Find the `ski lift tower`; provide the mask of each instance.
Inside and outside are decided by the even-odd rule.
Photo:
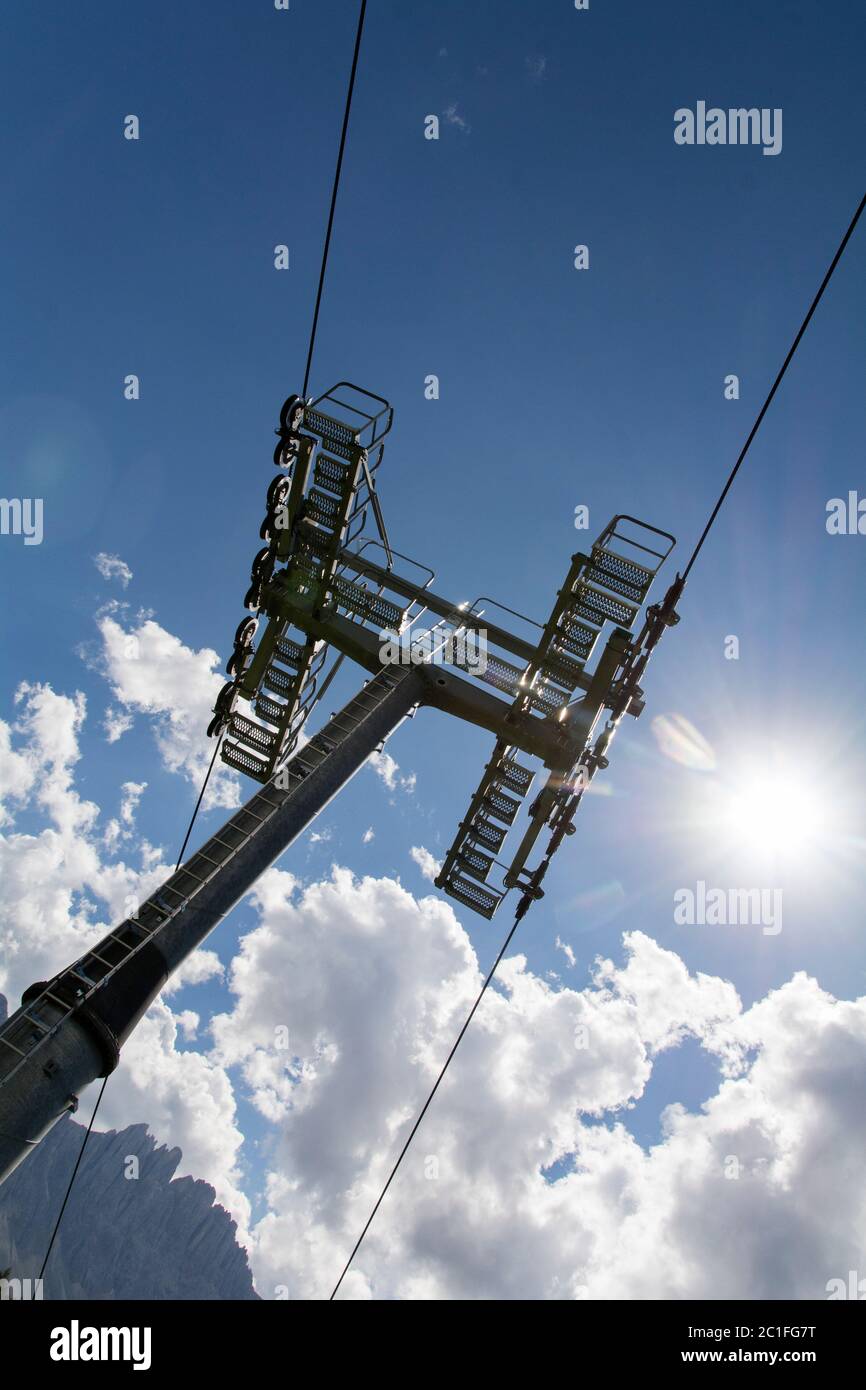
[[[616,515],[586,552],[574,554],[546,622],[535,623],[486,599],[463,607],[433,590],[434,572],[391,549],[375,485],[393,415],[388,401],[344,381],[314,400],[290,397],[281,411],[275,465],[245,606],[210,727],[226,764],[260,783],[260,788],[131,915],[70,966],[25,990],[20,1008],[0,1027],[0,1180],[8,1175],[64,1113],[76,1111],[78,1091],[117,1066],[122,1045],[170,976],[405,718],[428,706],[487,730],[495,739],[492,752],[435,883],[459,903],[490,919],[512,888],[520,892],[519,915],[538,897],[549,860],[568,833],[588,781],[607,765],[608,747],[623,717],[639,715],[645,705],[639,679],[662,632],[674,622],[682,581],[677,577],[661,604],[643,608],[654,578],[675,543],[673,536],[630,516]],[[303,727],[346,658],[368,674],[357,694],[303,743]],[[527,865],[544,830],[552,832],[546,852],[533,870]],[[521,834],[511,858],[503,858],[506,838],[519,821]],[[426,613],[431,623],[421,642],[418,622]],[[436,658],[446,648],[456,655],[449,666]]]

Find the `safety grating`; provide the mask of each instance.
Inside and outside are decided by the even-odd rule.
[[[258,751],[268,754],[273,753],[279,744],[279,737],[277,733],[260,725],[243,715],[235,713],[231,717],[229,731],[232,736]]]
[[[641,605],[654,578],[654,572],[639,564],[603,547],[595,547],[592,551],[591,560],[599,582]]]
[[[320,453],[317,458],[314,470],[314,485],[326,488],[343,496],[348,492],[352,478],[352,470],[344,464],[325,456]]]
[[[472,877],[479,881],[484,882],[490,869],[495,862],[492,857],[482,852],[468,842],[459,852],[458,861],[463,869]]]
[[[305,504],[305,515],[309,518],[332,529],[336,527],[342,516],[343,501],[326,493],[320,491],[316,488],[312,488],[307,496]]]
[[[224,762],[239,771],[261,782],[267,781],[270,774],[269,764],[250,751],[235,744],[227,741],[222,744],[221,755]]]
[[[274,654],[284,664],[294,667],[297,671],[303,665],[306,659],[307,651],[303,646],[286,638],[281,638],[275,643]]]
[[[444,891],[457,900],[489,919],[493,916],[501,900],[500,895],[482,886],[470,879],[454,873],[444,886]]]
[[[478,842],[495,854],[499,851],[506,837],[507,829],[479,816],[473,823],[468,833],[472,835]]]
[[[638,610],[636,606],[614,597],[590,584],[581,583],[578,600],[570,609],[580,617],[600,625],[607,619],[626,628],[631,627]]]
[[[263,679],[263,686],[274,693],[288,697],[295,694],[298,677],[294,674],[290,674],[272,664],[267,670]]]
[[[524,668],[515,666],[495,655],[488,654],[485,671],[478,673],[480,678],[489,684],[512,696],[516,695]]]
[[[398,629],[404,616],[402,608],[370,590],[339,575],[334,581],[332,587],[337,599],[338,606],[365,619],[376,623],[383,629]]]
[[[485,795],[485,807],[488,814],[510,826],[513,822],[519,809],[521,802],[495,788],[491,788]]]
[[[510,759],[503,759],[497,772],[497,778],[500,784],[510,791],[514,791],[521,797],[525,796],[534,778],[534,772]]]
[[[290,710],[290,705],[276,701],[261,692],[254,702],[254,708],[257,715],[268,722],[279,727],[282,725]]]

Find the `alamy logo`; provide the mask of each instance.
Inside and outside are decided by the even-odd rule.
[[[764,156],[777,156],[782,151],[782,121],[783,113],[781,108],[733,108],[726,110],[708,106],[704,100],[698,100],[695,112],[688,108],[678,108],[674,114],[674,141],[680,145],[762,145]]]
[[[0,535],[23,535],[25,545],[40,545],[43,539],[43,499],[0,498]]]
[[[677,925],[760,925],[764,935],[778,935],[782,928],[782,890],[778,888],[708,888],[704,881],[698,880],[695,890],[683,887],[674,892],[674,920]]]
[[[866,1301],[866,1278],[860,1278],[857,1270],[849,1270],[847,1282],[841,1278],[830,1278],[825,1286],[829,1301],[847,1300],[856,1301]]]
[[[866,498],[860,498],[856,490],[850,490],[846,498],[831,498],[826,505],[827,516],[825,525],[827,533],[831,535],[866,535]]]
[[[0,1301],[34,1301],[43,1299],[43,1280],[39,1278],[17,1278],[1,1277],[0,1282]]]
[[[69,1327],[55,1327],[51,1333],[50,1358],[55,1361],[132,1361],[134,1370],[148,1370],[151,1365],[151,1328],[107,1327],[80,1326],[78,1320],[73,1319]]]

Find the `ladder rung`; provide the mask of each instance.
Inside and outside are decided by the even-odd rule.
[[[216,834],[211,836],[211,840],[221,845],[232,853],[236,852],[236,847],[232,846],[227,841],[223,840]]]
[[[97,951],[94,949],[88,953],[88,958],[93,958],[97,960],[109,970],[113,970],[115,968],[113,963],[110,962],[103,957],[99,955]],[[69,1004],[64,1007],[70,1008]]]
[[[119,937],[116,932],[109,933],[109,938],[118,944],[129,954],[131,954],[135,948],[131,946]]]
[[[45,1033],[50,1032],[53,1025],[47,1024],[32,1012],[29,1007],[23,1011],[26,1018],[32,1022]]]
[[[201,849],[196,852],[196,856],[205,860],[216,868],[218,868],[222,866],[223,861],[218,861],[213,859],[202,850]]]
[[[143,938],[149,937],[153,929],[146,927],[137,917],[131,916],[126,919],[126,925],[130,926],[143,934]]]
[[[56,996],[49,991],[45,991],[42,997],[47,998],[60,1007],[67,1013],[71,1011],[74,1006]],[[96,956],[96,952],[91,952],[90,954],[101,960],[103,958]],[[109,962],[102,961],[108,967]]]
[[[0,1041],[11,1050],[21,1057],[23,1058],[27,1056],[27,1054],[12,1043],[4,1036],[0,1036]]]
[[[184,901],[187,895],[185,892],[173,885],[172,881],[168,881],[162,885],[159,891],[160,897],[167,892],[171,892]],[[165,905],[155,899],[149,901],[150,905],[154,906],[166,915],[172,915],[177,908],[170,905]],[[173,878],[180,872],[176,869],[171,877]]]
[[[209,880],[206,878],[202,878],[183,864],[177,872],[179,874],[186,874],[198,882],[201,886]]]

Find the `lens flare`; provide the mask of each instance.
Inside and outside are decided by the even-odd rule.
[[[733,842],[744,848],[781,855],[800,855],[829,835],[829,807],[816,786],[814,776],[806,772],[774,771],[749,774],[722,788],[720,802],[722,827]]]

